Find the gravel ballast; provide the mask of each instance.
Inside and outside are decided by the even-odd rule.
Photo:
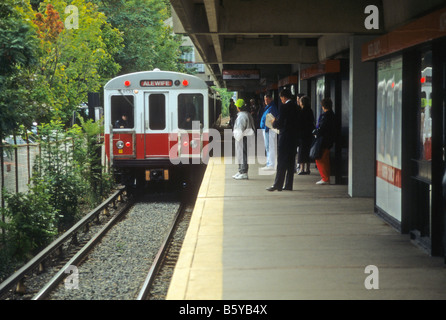
[[[179,202],[138,202],[129,210],[124,219],[111,229],[96,248],[89,254],[87,259],[78,268],[78,274],[72,274],[69,278],[77,280],[78,288],[74,287],[75,281],[67,282],[67,285],[63,284],[52,294],[51,299],[60,300],[132,300],[136,298],[160,246],[164,240],[179,207]]]

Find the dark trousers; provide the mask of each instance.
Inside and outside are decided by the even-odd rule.
[[[277,166],[277,170],[274,185],[278,190],[283,188],[287,189],[292,190],[293,186],[294,175],[295,163],[296,151],[296,147],[290,147],[289,149],[283,150],[279,147],[278,161]],[[285,181],[285,186],[283,185]]]
[[[239,164],[239,173],[244,174],[244,173],[248,173],[249,166],[248,164],[247,145],[247,136],[243,137],[243,158],[242,163]]]

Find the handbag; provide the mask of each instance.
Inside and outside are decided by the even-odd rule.
[[[313,140],[310,150],[310,151],[309,155],[312,160],[320,159],[322,156],[322,145],[323,137],[321,136]]]

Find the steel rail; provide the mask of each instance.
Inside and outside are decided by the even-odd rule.
[[[91,250],[102,238],[113,225],[120,220],[122,216],[127,210],[131,206],[131,201],[128,201],[113,217],[113,218],[108,221],[101,230],[80,249],[53,277],[31,300],[41,300],[45,299],[58,284],[66,277],[70,274],[67,270],[71,270],[71,266],[78,266],[83,259]]]
[[[185,203],[181,203],[170,229],[165,239],[156,255],[154,260],[143,284],[136,299],[137,300],[144,300],[148,295],[150,289],[161,266],[164,258],[167,252],[168,247],[170,242],[173,237],[175,230],[186,207]]]
[[[37,255],[8,278],[0,284],[0,296],[7,293],[11,289],[22,281],[26,275],[30,273],[41,265],[45,260],[65,243],[71,239],[94,219],[98,218],[100,213],[105,209],[107,209],[110,204],[115,202],[118,198],[122,198],[125,188],[120,188],[105,201],[90,212],[62,235],[40,252]]]

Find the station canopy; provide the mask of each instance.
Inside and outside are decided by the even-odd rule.
[[[292,75],[298,75],[302,70],[330,59],[348,59],[351,35],[360,35],[374,37],[387,33],[407,22],[433,11],[444,5],[444,0],[321,0],[315,1],[297,0],[171,0],[174,33],[189,36],[205,64],[209,67],[211,79],[217,86],[224,87],[234,91],[256,92],[260,89],[275,86],[282,80]]]

